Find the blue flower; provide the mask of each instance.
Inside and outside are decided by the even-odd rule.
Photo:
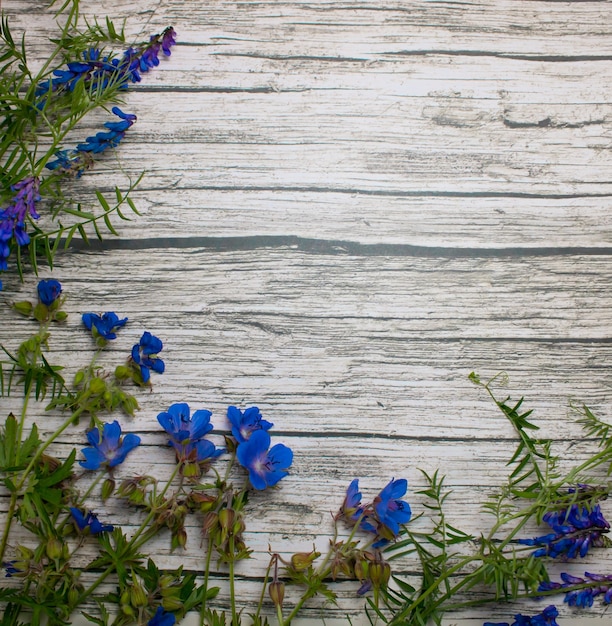
[[[37,288],[39,300],[43,305],[49,306],[55,302],[59,297],[61,295],[62,289],[60,282],[53,279],[49,279],[47,280],[41,280],[38,284]]]
[[[236,452],[239,463],[248,470],[250,482],[255,489],[260,490],[276,485],[282,478],[288,475],[287,469],[291,465],[293,458],[293,453],[291,449],[282,444],[277,444],[269,449],[271,439],[269,434],[263,430],[256,430],[248,440],[239,444]]]
[[[26,229],[26,221],[29,217],[37,221],[40,217],[36,210],[36,203],[40,201],[39,188],[40,182],[37,177],[27,177],[11,186],[11,190],[16,192],[7,207],[0,210],[0,271],[8,268],[7,260],[10,254],[10,247],[9,243],[13,237],[18,246],[28,245],[30,239]]]
[[[359,517],[363,511],[361,504],[362,493],[359,490],[359,479],[354,479],[347,489],[345,498],[339,514],[340,516],[344,515],[347,519],[355,521]]]
[[[549,525],[554,532],[531,539],[520,539],[519,543],[530,546],[541,546],[533,552],[533,556],[540,557],[547,556],[553,558],[561,556],[567,558],[584,557],[588,552],[591,546],[601,547],[605,544],[604,533],[609,532],[610,526],[604,517],[598,504],[589,509],[584,505],[573,504],[570,508],[549,512],[543,516],[543,520]]]
[[[88,531],[90,534],[95,535],[105,532],[111,532],[115,529],[112,525],[106,524],[102,524],[94,513],[89,512],[85,516],[82,511],[75,507],[71,507],[70,509],[72,517],[81,531]]]
[[[176,621],[174,614],[165,611],[162,606],[159,606],[154,616],[148,621],[148,626],[173,626]]]
[[[227,410],[227,415],[229,420],[232,425],[232,433],[236,440],[240,443],[248,440],[254,431],[259,430],[268,430],[274,425],[263,419],[258,407],[254,406],[246,409],[242,411],[238,408],[234,406],[229,406]]]
[[[93,470],[97,470],[104,466],[112,468],[123,462],[129,452],[140,444],[140,437],[134,434],[128,434],[121,438],[121,428],[118,422],[114,421],[113,423],[104,424],[101,437],[99,429],[95,428],[91,430],[87,433],[87,438],[92,447],[82,449],[82,452],[85,457],[85,461],[79,461],[80,465],[86,469]]]
[[[555,618],[558,617],[558,610],[552,604],[544,609],[541,613],[533,616],[527,616],[520,614],[515,615],[515,620],[511,625],[507,622],[485,622],[483,626],[559,626]]]
[[[148,383],[150,379],[150,369],[157,373],[163,373],[165,369],[165,365],[162,359],[158,358],[157,355],[163,348],[163,344],[161,340],[147,331],[142,336],[139,343],[133,346],[132,351],[132,359],[139,367],[143,383]]]
[[[94,337],[98,336],[107,341],[116,339],[116,331],[122,327],[127,323],[128,318],[121,319],[113,312],[107,312],[100,315],[92,313],[86,313],[82,315],[82,320],[87,329],[93,331]]]
[[[157,418],[161,426],[173,438],[167,443],[174,448],[179,461],[206,462],[223,454],[224,449],[217,449],[213,443],[202,438],[214,428],[210,422],[211,412],[206,410],[197,410],[191,417],[189,406],[185,403],[177,403],[170,406],[167,412],[160,413]]]
[[[401,524],[406,524],[411,518],[411,509],[408,503],[400,499],[407,491],[407,479],[392,479],[381,491],[374,500],[371,508],[367,509],[361,525],[364,530],[375,533],[378,539],[373,545],[374,549],[385,545],[398,536]]]

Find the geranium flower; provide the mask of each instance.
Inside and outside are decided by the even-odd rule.
[[[111,532],[115,529],[111,524],[102,524],[94,513],[89,512],[85,515],[81,510],[75,507],[71,507],[70,509],[72,517],[81,531],[85,531],[88,529],[89,534],[96,535],[105,532]]]
[[[246,409],[242,411],[238,408],[234,406],[229,406],[227,410],[227,416],[232,426],[231,430],[233,435],[239,443],[243,442],[249,439],[253,432],[257,430],[269,430],[274,424],[263,419],[258,407],[254,406]]]
[[[210,422],[211,412],[207,410],[197,410],[191,417],[189,406],[185,403],[177,403],[170,406],[167,412],[160,413],[157,418],[161,426],[172,438],[168,444],[175,448],[178,461],[192,461],[203,462],[219,456],[223,453],[224,449],[217,449],[213,443],[202,438],[214,428]]]
[[[45,305],[49,306],[58,299],[62,291],[61,285],[59,281],[52,279],[42,280],[38,283],[37,289],[40,302]]]
[[[359,490],[359,479],[354,479],[347,489],[344,501],[340,511],[340,515],[344,515],[347,519],[356,520],[361,514],[363,510],[361,503],[362,494]]]
[[[271,437],[265,430],[255,430],[248,440],[239,444],[236,452],[239,463],[248,470],[250,482],[255,489],[260,490],[276,485],[282,478],[288,475],[287,469],[291,465],[293,458],[293,453],[291,449],[282,444],[277,444],[269,450]]]
[[[142,336],[139,343],[133,346],[132,353],[132,360],[139,366],[142,379],[145,384],[150,380],[150,369],[157,373],[163,373],[165,369],[165,364],[157,355],[163,348],[163,344],[161,340],[147,331]]]
[[[128,318],[121,319],[113,312],[107,312],[100,315],[93,313],[86,313],[82,315],[82,320],[87,329],[94,331],[94,336],[98,336],[108,341],[116,339],[116,331],[127,323]]]
[[[99,429],[95,428],[91,430],[87,433],[87,438],[92,447],[82,449],[82,452],[85,457],[85,461],[79,461],[80,465],[86,469],[93,470],[97,470],[104,466],[111,468],[116,466],[123,462],[129,452],[140,444],[141,438],[134,434],[128,434],[121,438],[121,428],[118,422],[114,421],[113,423],[104,424],[101,436]]]

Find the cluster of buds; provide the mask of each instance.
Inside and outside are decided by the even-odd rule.
[[[76,372],[74,382],[76,388],[80,388],[76,403],[71,408],[82,408],[84,412],[94,415],[103,412],[111,413],[120,408],[128,415],[133,416],[139,406],[135,397],[120,386],[116,378],[112,378],[108,375],[100,371],[94,373],[93,376],[88,368]]]
[[[120,607],[123,614],[133,619],[142,612],[144,608],[150,606],[150,599],[149,595],[142,584],[134,574],[132,577],[132,583],[123,590],[120,596]]]

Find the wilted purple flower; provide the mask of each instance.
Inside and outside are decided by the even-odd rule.
[[[254,406],[248,408],[243,411],[234,406],[229,406],[227,410],[227,415],[229,420],[232,425],[232,433],[238,443],[248,440],[254,431],[259,430],[268,430],[274,425],[263,419],[258,407]]]
[[[339,516],[344,516],[346,519],[354,521],[359,518],[363,510],[361,503],[362,494],[359,490],[359,479],[354,479],[347,489],[344,501],[339,513]]]
[[[265,430],[255,430],[248,440],[239,444],[236,453],[238,462],[248,470],[250,482],[255,489],[260,490],[276,485],[282,478],[288,475],[287,470],[293,461],[293,451],[283,444],[277,444],[269,449],[271,438]]]
[[[95,337],[100,337],[105,340],[112,340],[116,339],[116,331],[122,327],[127,323],[128,318],[121,319],[113,312],[107,312],[100,315],[92,313],[86,313],[82,315],[82,320],[87,329],[92,331]]]
[[[167,412],[159,413],[158,418],[159,423],[171,437],[168,443],[174,448],[179,461],[206,462],[221,455],[225,449],[217,449],[213,443],[202,438],[214,428],[210,422],[211,412],[206,410],[197,410],[191,417],[189,406],[185,403],[177,403],[170,406]]]
[[[80,465],[86,469],[93,470],[97,470],[104,466],[112,468],[124,461],[128,453],[140,444],[140,437],[134,434],[128,434],[121,438],[121,428],[118,422],[104,424],[102,434],[102,436],[98,428],[94,428],[87,433],[87,438],[92,447],[82,449],[82,452],[85,457],[85,461],[79,461]]]
[[[551,528],[555,532],[531,539],[520,539],[519,543],[530,546],[540,546],[532,555],[538,557],[547,556],[554,558],[561,556],[567,558],[584,557],[588,552],[591,546],[600,547],[605,545],[605,533],[609,532],[610,526],[603,516],[599,504],[594,505],[591,509],[582,505],[574,504],[568,508],[550,512],[544,515],[543,519]]]
[[[115,528],[109,524],[102,524],[94,513],[90,512],[85,514],[79,509],[75,507],[71,507],[70,510],[73,518],[78,527],[82,531],[86,531],[93,535],[99,534],[103,532],[112,532]]]
[[[161,340],[147,331],[142,336],[139,343],[133,346],[131,357],[134,363],[139,366],[142,380],[145,384],[149,382],[150,378],[150,371],[152,370],[157,373],[163,373],[165,369],[165,365],[162,359],[158,358],[157,354],[163,349],[163,344]]]
[[[36,204],[41,198],[39,194],[40,180],[36,177],[31,176],[25,178],[11,186],[11,190],[16,192],[8,206],[0,211],[0,270],[7,270],[7,262],[10,252],[9,243],[13,237],[18,246],[23,246],[29,244],[30,238],[26,230],[27,226],[26,221],[28,217],[37,220],[41,217],[36,210]]]

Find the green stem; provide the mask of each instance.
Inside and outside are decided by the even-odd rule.
[[[240,626],[237,615],[236,609],[235,586],[235,561],[234,554],[235,546],[233,533],[230,533],[229,540],[229,554],[231,555],[229,561],[229,573],[230,595],[230,599],[232,618],[232,626]]]
[[[208,541],[206,561],[204,576],[204,594],[203,599],[201,604],[200,617],[200,626],[204,626],[207,594],[210,571],[210,567],[212,556],[213,541],[211,536],[209,535]]]

